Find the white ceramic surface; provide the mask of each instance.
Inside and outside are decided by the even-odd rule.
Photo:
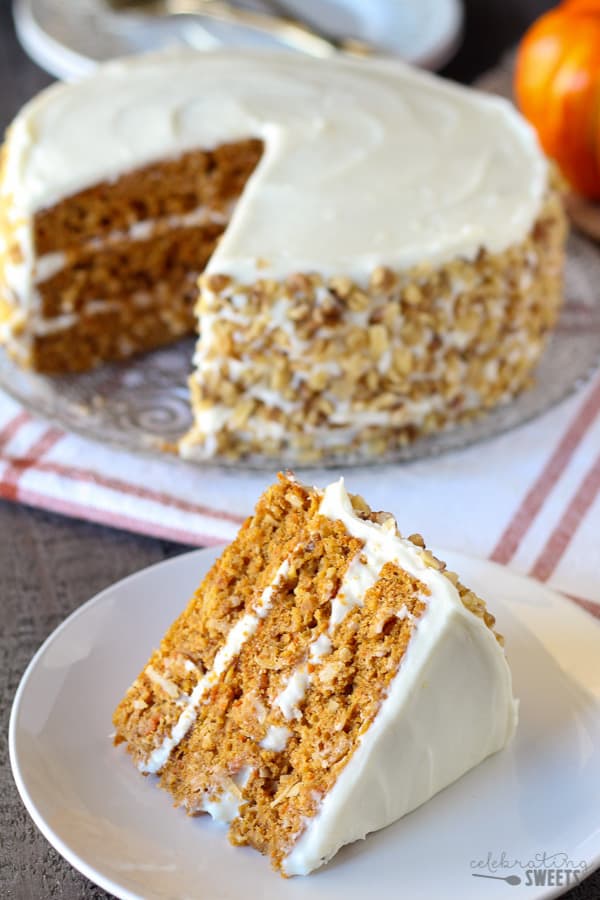
[[[274,40],[249,31],[198,18],[181,17],[150,21],[145,17],[130,12],[114,14],[103,0],[13,0],[15,24],[22,44],[33,59],[56,77],[69,79],[85,74],[95,63],[111,58],[147,50],[159,49],[174,44],[185,44],[204,49],[223,44],[237,44],[245,46],[275,46]],[[455,52],[462,32],[463,10],[461,0],[368,0],[286,0],[286,9],[334,35],[359,37],[371,42],[384,52],[397,55],[410,62],[431,69],[439,69]],[[277,9],[267,0],[257,0],[249,6],[272,13]]]
[[[403,820],[340,852],[330,864],[309,877],[282,881],[256,851],[230,847],[222,828],[205,817],[191,819],[172,807],[169,797],[137,773],[123,749],[111,746],[111,711],[219,551],[205,550],[183,555],[143,571],[105,590],[77,611],[45,642],[24,675],[12,709],[9,742],[14,776],[27,809],[45,836],[77,869],[119,898],[225,900],[259,897],[263,900],[361,900],[375,892],[378,900],[410,896],[411,900],[484,900],[507,896],[539,900],[564,892],[564,876],[551,876],[552,885],[528,885],[532,868],[546,873],[586,864],[588,874],[600,861],[600,664],[600,625],[575,605],[542,586],[490,563],[437,550],[472,588],[486,597],[504,635],[521,709],[521,724],[512,746],[488,760]]]

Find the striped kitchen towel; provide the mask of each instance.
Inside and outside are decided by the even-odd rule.
[[[443,456],[401,465],[345,470],[349,490],[364,494],[375,508],[393,510],[406,532],[421,531],[432,545],[491,559],[550,584],[600,616],[600,379],[600,372],[581,390],[535,420],[491,440]],[[68,515],[192,545],[209,545],[230,540],[264,487],[274,478],[275,472],[205,469],[167,457],[142,458],[66,433],[28,414],[13,400],[0,393],[0,497]],[[321,485],[339,476],[335,471],[311,471],[308,480]]]

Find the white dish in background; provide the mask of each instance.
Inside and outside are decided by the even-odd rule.
[[[129,12],[113,13],[104,0],[13,0],[14,18],[19,39],[30,56],[55,77],[68,79],[82,76],[98,62],[119,56],[181,44],[207,49],[216,45],[233,43],[248,46],[281,46],[271,39],[259,36],[253,32],[199,18],[179,17],[152,20]],[[455,52],[462,32],[463,12],[461,0],[360,0],[289,0],[286,5],[293,13],[339,37],[351,36],[370,41],[384,52],[399,56],[412,63],[431,69],[439,69]],[[267,0],[257,0],[250,6],[272,13]]]
[[[547,854],[541,868],[561,869],[562,853],[575,865],[585,862],[588,873],[600,863],[598,816],[600,805],[600,625],[575,605],[541,585],[491,563],[437,550],[470,586],[487,599],[506,641],[522,720],[511,747],[489,759],[404,819],[341,851],[330,864],[309,877],[283,881],[255,850],[231,847],[222,828],[207,817],[191,819],[172,806],[169,796],[139,775],[123,749],[111,746],[111,712],[174,617],[178,614],[219,551],[201,550],[174,558],[116,583],[80,608],[56,630],[37,653],[23,677],[12,710],[9,740],[14,777],[27,809],[44,835],[73,866],[106,890],[125,900],[216,900],[298,900],[363,900],[375,890],[379,900],[396,900],[401,895],[416,900],[482,900],[508,896],[539,900],[560,894],[567,887],[529,885],[524,867],[539,854]],[[492,878],[521,878],[512,888]],[[511,864],[494,868],[494,860]]]

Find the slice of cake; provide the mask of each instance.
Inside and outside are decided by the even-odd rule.
[[[517,708],[500,636],[493,631],[494,619],[480,599],[426,549],[421,537],[401,538],[392,515],[372,512],[362,499],[348,495],[342,479],[323,490],[307,488],[289,476],[267,490],[233,542],[213,566],[182,615],[176,620],[114,713],[117,743],[124,742],[141,773],[159,775],[160,783],[190,815],[206,812],[228,826],[232,844],[249,844],[267,855],[283,875],[307,874],[330,859],[340,847],[385,826],[414,809],[509,741],[517,723]]]
[[[264,457],[295,464],[327,458],[376,458],[417,437],[470,418],[513,397],[527,385],[560,308],[565,224],[559,196],[533,130],[509,103],[388,60],[307,60],[298,55],[234,51],[209,53],[186,51],[137,57],[104,65],[79,83],[51,87],[25,106],[8,131],[0,174],[0,338],[20,363],[46,373],[78,371],[169,342],[197,327],[199,335],[190,387],[195,424],[179,446],[186,459]]]

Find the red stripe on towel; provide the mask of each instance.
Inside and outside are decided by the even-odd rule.
[[[594,502],[600,490],[600,455],[595,463],[584,478],[575,494],[566,509],[559,523],[552,533],[531,570],[530,574],[542,581],[547,581],[559,564],[581,522]]]
[[[154,537],[197,546],[210,546],[226,544],[226,540],[218,539],[210,535],[203,535],[181,529],[166,527],[129,516],[113,513],[109,511],[90,507],[75,502],[48,496],[26,489],[17,488],[17,498],[20,502],[35,507],[41,508],[67,516],[81,519],[116,528]],[[0,497],[4,496],[4,484],[0,481]]]
[[[596,618],[600,619],[600,603],[596,603],[592,601],[569,594],[565,594],[568,598],[584,609]]]
[[[5,499],[16,500],[18,493],[18,484],[24,473],[35,466],[42,457],[64,437],[64,432],[54,428],[48,428],[34,443],[24,457],[11,459],[9,464],[0,482],[0,489]]]
[[[215,509],[205,505],[193,503],[171,495],[112,477],[103,475],[95,471],[63,464],[54,461],[36,460],[32,468],[42,473],[47,473],[70,479],[75,482],[92,484],[134,497],[151,501],[189,513],[206,516],[215,519],[230,522],[236,525],[242,524],[246,518],[226,511]]]
[[[27,412],[21,411],[8,422],[0,431],[0,450],[5,447],[25,423],[29,421],[31,418]]]
[[[522,502],[497,544],[490,557],[494,561],[501,564],[506,564],[510,562],[555,484],[564,471],[584,436],[596,419],[600,410],[600,379],[574,418],[554,452]]]

